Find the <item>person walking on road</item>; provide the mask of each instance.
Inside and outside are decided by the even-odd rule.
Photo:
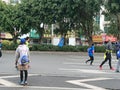
[[[29,46],[30,38],[28,37],[25,38],[26,42],[26,44],[29,48],[30,44]]]
[[[0,39],[0,57],[2,57],[2,39]]]
[[[86,60],[86,62],[87,64],[90,60],[90,65],[92,65],[94,60],[94,44],[93,44],[88,48],[87,52],[88,50],[88,55],[90,59]]]
[[[18,66],[18,70],[20,71],[20,84],[22,85],[26,85],[27,84],[28,72],[29,64],[30,60],[29,62],[30,53],[29,55],[29,49],[27,45],[25,43],[25,39],[20,39],[20,45],[17,47],[16,52],[15,56],[16,54],[15,65]]]
[[[120,41],[118,41],[115,43],[115,47],[116,59],[118,59],[117,52],[119,51],[120,47]]]
[[[25,38],[26,42],[25,44],[28,46],[29,50],[31,50],[32,46],[30,43],[30,37],[27,37]]]
[[[109,66],[111,70],[115,70],[114,69],[111,64],[112,56],[112,50],[113,50],[111,41],[109,40],[106,46],[106,50],[104,54],[104,62],[103,60],[99,67],[101,71],[102,69],[103,64],[107,62],[109,59]]]
[[[120,47],[119,50],[117,52],[117,56],[118,62],[117,63],[116,72],[119,72],[120,66]]]

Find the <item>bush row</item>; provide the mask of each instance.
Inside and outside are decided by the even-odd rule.
[[[62,47],[55,46],[51,45],[32,45],[32,46],[31,50],[34,51],[58,51],[71,52],[87,52],[87,50],[88,46],[70,46],[66,45]],[[104,52],[105,51],[105,47],[103,46],[95,46],[95,52]]]
[[[70,46],[66,45],[62,47],[55,46],[51,45],[45,45],[47,44],[43,45],[37,44],[33,44],[31,48],[29,49],[32,51],[57,51],[72,52],[87,52],[87,50],[88,46]],[[17,48],[18,44],[15,44],[11,41],[4,40],[2,43],[2,49],[5,50],[15,50]],[[105,47],[103,46],[95,46],[95,52],[104,52],[105,51]]]

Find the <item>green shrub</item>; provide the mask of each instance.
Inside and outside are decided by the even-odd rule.
[[[3,40],[2,43],[2,49],[5,50],[15,50],[17,48],[18,44],[16,44],[11,41],[7,40]]]
[[[10,50],[11,41],[5,40],[3,40],[2,43],[2,49],[5,50],[3,49],[7,50],[5,49]]]
[[[29,49],[32,51],[57,51],[72,52],[87,52],[87,50],[88,46],[72,46],[66,45],[62,47],[55,46],[51,45],[47,45],[43,44],[44,45],[38,44],[33,44],[31,48]],[[17,47],[19,45],[12,42],[13,41],[3,40],[2,43],[3,44],[2,49],[5,50],[15,50]],[[105,51],[105,47],[103,46],[95,46],[95,52],[104,52]]]
[[[87,50],[88,46],[77,46],[78,50],[83,52],[87,52]]]
[[[95,46],[95,52],[104,52],[105,51],[105,47],[103,46]]]

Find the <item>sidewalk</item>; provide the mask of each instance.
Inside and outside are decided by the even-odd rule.
[[[40,53],[46,54],[44,53],[51,54],[60,54],[63,55],[61,54],[72,55],[84,55],[82,56],[86,55],[87,56],[88,55],[87,52],[69,52],[55,51],[30,51],[30,53],[38,53],[42,54]],[[3,53],[15,53],[15,50],[2,50]],[[98,55],[103,56],[105,54],[103,53],[99,53],[95,52],[95,55]],[[114,53],[113,54],[114,56]]]

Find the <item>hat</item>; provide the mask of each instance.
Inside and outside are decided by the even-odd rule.
[[[23,44],[27,41],[23,38],[21,40],[20,38],[20,43]]]

